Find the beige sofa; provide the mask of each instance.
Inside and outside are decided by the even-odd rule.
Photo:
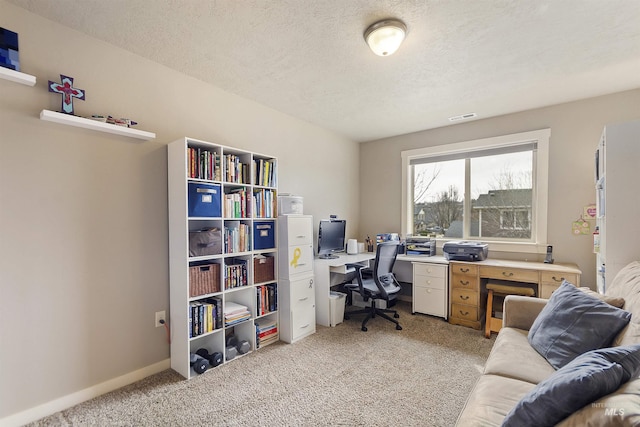
[[[508,413],[521,399],[539,383],[554,373],[555,369],[529,344],[527,336],[534,321],[549,300],[516,296],[509,296],[505,299],[503,327],[499,333],[485,366],[483,374],[476,383],[457,421],[457,426],[500,426]],[[564,427],[573,426],[623,426],[640,425],[640,378],[636,377],[619,387],[615,392],[597,400],[570,415],[557,425]],[[640,262],[633,262],[621,270],[612,283],[607,286],[606,296],[624,298],[623,309],[632,314],[630,322],[616,337],[612,346],[628,345],[640,342]]]

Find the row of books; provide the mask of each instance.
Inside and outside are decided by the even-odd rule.
[[[277,208],[277,199],[275,190],[260,189],[259,191],[255,191],[253,195],[253,212],[255,213],[255,217],[262,218],[272,218],[276,216]]]
[[[254,181],[255,185],[271,187],[275,187],[277,181],[276,172],[275,161],[271,160],[256,159],[254,162],[255,179]]]
[[[262,346],[265,346],[279,340],[277,321],[277,319],[273,318],[262,318],[255,321],[256,331],[256,347],[259,348]]]
[[[251,318],[251,314],[247,307],[243,305],[234,302],[228,301],[225,304],[223,312],[224,312],[224,316],[225,326],[231,326],[247,320]]]
[[[187,151],[188,159],[188,177],[192,178],[221,181],[221,173],[220,154],[199,148],[189,147]]]
[[[232,264],[225,264],[224,271],[224,283],[225,289],[229,289],[246,286],[248,285],[248,278],[247,261],[240,259],[234,259]]]
[[[237,183],[250,184],[249,164],[242,163],[239,156],[232,154],[224,154],[225,174],[225,182]]]
[[[194,337],[211,332],[222,327],[222,300],[216,297],[212,297],[201,301],[191,302],[189,305],[189,329],[190,337]]]
[[[277,310],[277,284],[267,284],[269,285],[256,286],[256,307],[258,316],[266,314]]]
[[[223,238],[224,243],[225,253],[230,253],[245,252],[250,250],[250,231],[251,229],[249,225],[240,223],[238,226],[225,226]]]
[[[249,199],[246,189],[236,189],[224,194],[224,213],[226,218],[246,218],[250,217],[250,208]]]

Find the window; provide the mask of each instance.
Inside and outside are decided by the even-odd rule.
[[[549,129],[412,150],[402,152],[403,172],[403,234],[427,235],[442,239],[467,240],[479,240],[487,242],[495,249],[531,252],[544,252],[546,247],[547,182]]]

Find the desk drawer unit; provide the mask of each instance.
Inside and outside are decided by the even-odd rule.
[[[280,320],[279,324],[281,340],[290,343],[310,335],[316,331],[316,307],[313,242],[313,217],[306,215],[285,215],[278,217],[278,245],[279,249],[278,260],[278,299]]]
[[[417,313],[415,312],[446,318],[448,310],[447,303],[447,294],[448,288],[447,284],[448,268],[446,265],[441,265],[418,262],[413,262],[413,284],[412,307],[412,312]]]
[[[471,327],[477,329],[481,329],[481,311],[479,310],[480,292],[479,267],[474,264],[450,262],[451,282],[451,308],[449,320],[450,323]]]
[[[281,327],[280,336],[283,341],[291,343],[315,332],[315,296],[314,279],[312,277],[291,281],[283,281],[282,283],[285,295],[281,295],[281,316],[288,316],[287,321],[281,321]]]
[[[555,290],[562,284],[563,280],[566,280],[574,285],[579,286],[579,275],[575,273],[554,272],[546,271],[541,272],[540,293],[539,297],[548,299]]]
[[[539,279],[539,271],[533,270],[510,268],[487,266],[482,266],[480,269],[480,276],[484,278],[519,282],[534,283],[538,283]]]

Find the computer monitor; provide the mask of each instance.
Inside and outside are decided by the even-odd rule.
[[[319,258],[326,259],[332,259],[339,258],[332,253],[340,252],[344,252],[345,246],[346,220],[330,219],[332,220],[321,220],[319,224],[318,235],[318,248],[317,253]]]

